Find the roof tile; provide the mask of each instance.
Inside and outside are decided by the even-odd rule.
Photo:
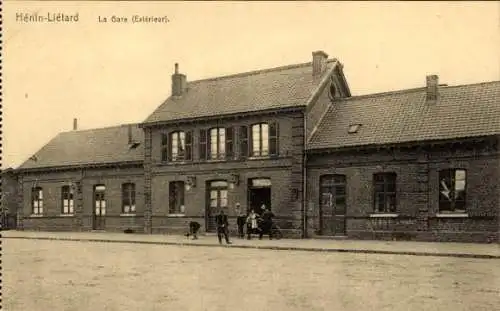
[[[433,103],[426,102],[426,94],[424,88],[354,97],[336,102],[329,109],[309,143],[308,149],[339,148],[353,146],[371,145],[429,140],[437,140],[477,136],[500,135],[500,81],[439,88],[440,95],[437,102]],[[355,123],[362,124],[358,132],[353,134],[348,133],[349,125]]]

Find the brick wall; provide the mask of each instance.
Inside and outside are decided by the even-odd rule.
[[[232,208],[238,200],[245,208],[247,204],[247,184],[249,178],[266,177],[271,178],[272,188],[271,192],[273,212],[277,214],[280,222],[290,236],[300,236],[301,222],[301,200],[303,141],[303,113],[283,113],[281,114],[268,114],[260,116],[250,116],[199,123],[193,123],[152,129],[150,150],[145,153],[151,157],[150,176],[148,178],[147,160],[145,164],[146,172],[146,181],[151,178],[151,198],[152,232],[186,232],[188,222],[195,219],[203,225],[202,232],[205,228],[206,182],[211,180],[230,179],[231,173],[239,176],[240,184],[233,189],[229,191],[229,204]],[[242,159],[237,156],[233,159],[214,162],[199,160],[199,129],[217,126],[227,127],[232,126],[249,125],[260,122],[269,122],[276,121],[279,125],[279,156],[268,159]],[[193,160],[185,163],[161,163],[161,134],[169,132],[174,130],[193,130]],[[176,180],[187,181],[188,176],[196,176],[196,187],[185,193],[186,217],[176,217],[168,216],[168,182]],[[292,188],[298,188],[299,197],[297,201],[292,202],[291,197]],[[234,145],[236,154],[239,155],[239,144],[237,140]],[[234,211],[229,211],[229,216],[234,218]]]
[[[453,147],[397,150],[380,150],[375,152],[340,153],[310,156],[308,182],[309,203],[312,208],[308,213],[308,233],[315,234],[318,228],[319,181],[322,174],[345,174],[347,178],[347,236],[354,238],[403,238],[436,241],[458,241],[487,242],[498,239],[499,189],[498,151],[485,149],[484,145],[462,147],[453,145]],[[448,168],[462,168],[467,170],[467,190],[466,205],[468,216],[463,218],[438,217],[439,182],[438,178],[439,170]],[[397,218],[374,218],[369,216],[373,213],[373,174],[380,172],[395,172],[397,176]]]
[[[142,168],[129,168],[76,170],[60,172],[40,173],[32,173],[24,174],[22,180],[22,203],[23,229],[51,231],[55,230],[74,231],[87,231],[92,229],[92,219],[94,205],[93,198],[94,185],[100,184],[105,185],[106,213],[104,231],[122,231],[128,228],[142,231],[143,227],[144,199],[144,181]],[[122,183],[136,183],[136,216],[122,215]],[[62,186],[69,185],[70,181],[75,184],[74,207],[74,212],[72,216],[62,214]],[[43,188],[43,215],[32,215],[31,198],[31,189],[35,185]]]

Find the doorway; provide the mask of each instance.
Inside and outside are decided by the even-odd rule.
[[[220,210],[221,209],[226,209],[228,204],[228,181],[212,181],[207,183],[207,206],[205,212],[205,224],[207,232],[216,232],[216,226],[215,217]]]
[[[263,211],[260,206],[264,205],[271,210],[272,206],[271,205],[271,183],[270,179],[266,178],[258,178],[256,179],[250,179],[248,185],[248,202],[249,212],[252,208],[256,213],[261,214]]]
[[[345,236],[346,234],[345,216],[346,212],[346,179],[345,175],[326,175],[321,177],[320,184],[320,197],[319,220],[318,234],[328,236]]]
[[[93,197],[94,197],[93,219],[92,226],[93,230],[104,230],[105,226],[106,205],[105,194],[105,185],[95,185],[94,188],[94,193]]]

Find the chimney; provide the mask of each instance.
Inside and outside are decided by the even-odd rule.
[[[132,139],[132,126],[130,123],[128,126],[128,144],[132,144],[133,140]]]
[[[73,130],[76,131],[77,129],[77,118],[74,118],[73,121]]]
[[[313,59],[312,63],[313,69],[313,76],[318,76],[324,73],[324,71],[326,68],[326,64],[328,57],[328,55],[323,51],[316,51],[312,53]]]
[[[428,75],[426,78],[426,99],[429,101],[436,101],[438,97],[438,93],[439,79],[437,75]]]
[[[178,63],[175,63],[175,71],[173,75],[172,76],[172,96],[178,97],[182,96],[186,89],[186,83],[187,85],[186,79],[186,75],[179,73],[179,67]]]

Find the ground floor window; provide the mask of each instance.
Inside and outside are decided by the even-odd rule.
[[[62,214],[73,214],[74,210],[74,205],[73,188],[68,185],[64,186],[63,186],[61,190],[62,194],[61,193],[62,201]]]
[[[184,199],[185,183],[182,181],[173,181],[169,183],[169,214],[183,214],[185,209],[184,204]]]
[[[396,173],[378,173],[374,175],[373,179],[374,187],[374,211],[377,213],[394,213],[396,210]]]
[[[37,215],[39,215],[43,214],[43,191],[41,187],[36,187],[32,189],[32,214]]]
[[[135,191],[135,184],[133,183],[126,183],[122,185],[122,212],[125,213],[134,213],[136,212]]]
[[[439,171],[439,212],[451,212],[464,213],[466,209],[465,207],[466,201],[466,171],[463,169],[448,169]]]

